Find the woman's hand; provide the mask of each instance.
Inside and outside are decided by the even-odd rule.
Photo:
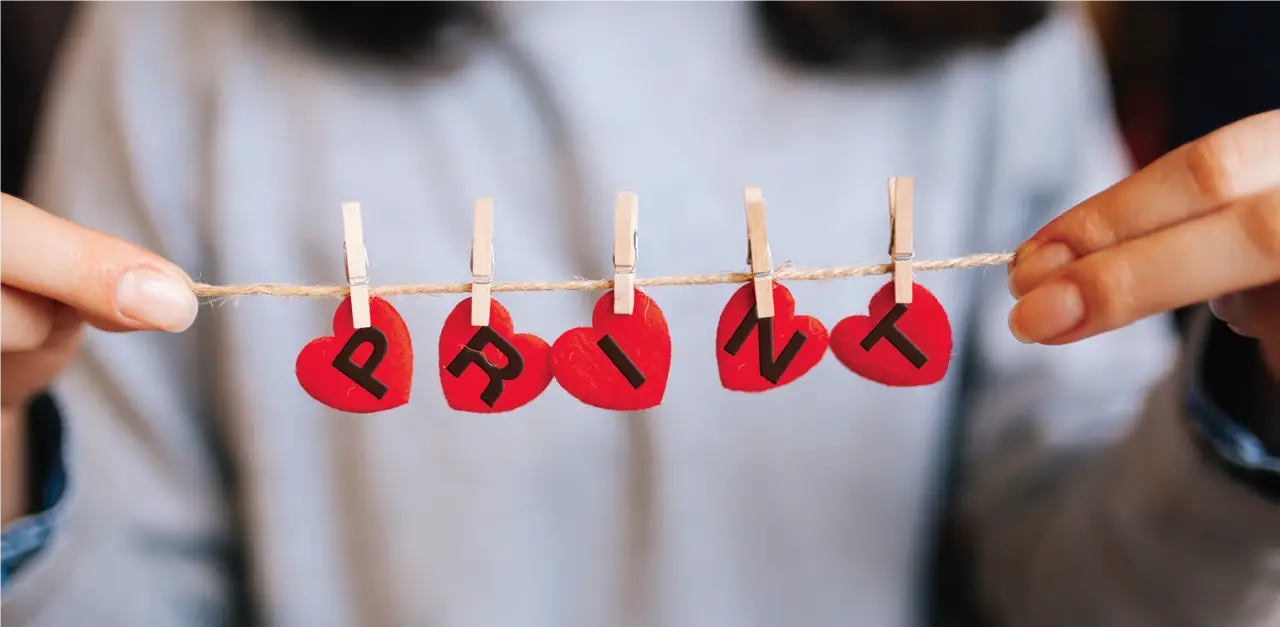
[[[1208,300],[1215,314],[1241,334],[1258,339],[1272,378],[1280,382],[1280,109],[1248,118],[1179,148],[1054,220],[1021,246],[1010,269],[1010,289],[1018,300],[1010,315],[1010,328],[1021,341],[1048,344],[1065,344],[1112,330],[1153,314]]]
[[[22,449],[23,414],[27,403],[63,369],[76,349],[84,321],[109,331],[161,330],[179,332],[193,324],[198,302],[189,287],[185,273],[171,263],[149,251],[51,215],[19,199],[3,194],[0,211],[0,392],[6,459],[3,466],[4,523],[21,514],[23,486]]]

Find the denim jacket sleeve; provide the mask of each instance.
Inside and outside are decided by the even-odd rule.
[[[26,562],[39,553],[56,529],[67,481],[67,473],[64,461],[64,448],[62,418],[49,395],[42,395],[33,403],[29,412],[26,443],[30,488],[27,493],[33,495],[30,514],[15,521],[6,528],[0,538],[0,591],[7,591],[11,580]]]
[[[1205,351],[1192,367],[1187,388],[1188,417],[1193,437],[1206,459],[1240,483],[1280,504],[1280,454],[1275,438],[1265,442],[1255,428],[1269,422],[1270,433],[1280,433],[1280,384],[1271,380],[1267,374],[1255,341],[1237,336],[1221,323],[1215,320],[1208,322]]]

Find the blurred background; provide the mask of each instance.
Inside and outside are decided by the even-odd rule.
[[[1236,120],[1280,106],[1280,2],[1086,2],[1108,59],[1115,109],[1136,167],[1145,165],[1168,150]],[[0,25],[3,29],[0,77],[3,81],[3,169],[0,185],[5,193],[22,196],[34,131],[40,120],[45,85],[68,20],[83,2],[6,2],[0,5]],[[1175,318],[1181,324],[1186,312]]]
[[[0,112],[3,116],[0,137],[3,143],[1,184],[3,193],[21,196],[35,127],[38,122],[44,88],[53,59],[68,19],[78,5],[74,2],[0,3],[0,45],[3,49],[0,53]]]
[[[1280,44],[1274,30],[1280,23],[1280,4],[1267,2],[1086,2],[1103,44],[1109,64],[1116,109],[1137,165],[1143,165],[1174,146],[1242,117],[1280,106]],[[81,2],[8,2],[0,5],[3,52],[0,62],[3,80],[3,192],[20,193],[33,127],[38,123],[44,86],[66,24]]]
[[[1280,106],[1280,2],[1086,2],[1107,59],[1114,108],[1135,168],[1145,165],[1169,150],[1237,120]],[[40,124],[47,81],[69,20],[85,3],[79,2],[0,2],[0,78],[3,82],[0,110],[3,120],[0,192],[23,196],[35,129]],[[1184,327],[1190,309],[1176,314],[1172,322]]]

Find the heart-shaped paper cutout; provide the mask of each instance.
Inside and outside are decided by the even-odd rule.
[[[626,411],[637,411],[659,406],[664,395],[671,366],[672,345],[665,317],[656,303],[640,290],[635,290],[633,314],[629,315],[613,313],[613,292],[609,292],[599,299],[593,310],[591,327],[574,328],[561,335],[552,347],[552,367],[555,378],[568,393],[584,403],[599,408]]]
[[[352,413],[370,413],[387,410],[406,404],[410,398],[413,370],[413,356],[410,334],[402,318],[390,303],[372,295],[369,302],[371,327],[355,330],[350,298],[344,299],[335,313],[333,323],[333,336],[319,338],[307,344],[300,352],[296,361],[296,375],[301,386],[308,394],[320,402],[339,410]]]
[[[795,301],[789,290],[775,281],[772,286],[775,315],[771,318],[760,320],[755,315],[754,285],[746,284],[733,295],[720,316],[716,339],[717,362],[722,386],[730,390],[749,392],[766,391],[792,382],[811,370],[824,357],[828,344],[828,332],[820,321],[812,317],[795,315]],[[761,352],[761,343],[772,350],[772,354]],[[761,340],[760,329],[770,332]]]
[[[467,297],[446,318],[440,337],[439,369],[444,395],[449,406],[456,410],[480,413],[495,413],[513,410],[525,405],[540,395],[552,381],[549,345],[539,337],[529,334],[515,334],[510,314],[496,299],[491,299],[489,325],[485,327],[473,326],[470,321],[471,299]]]
[[[922,386],[939,382],[944,378],[951,358],[952,334],[948,318],[942,305],[928,290],[918,283],[913,284],[912,303],[896,311],[894,284],[890,281],[872,297],[868,310],[869,316],[851,316],[838,323],[831,333],[831,348],[838,360],[854,373],[871,380],[890,386]],[[864,345],[874,341],[869,350]]]

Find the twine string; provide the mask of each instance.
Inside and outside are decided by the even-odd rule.
[[[321,298],[326,297],[347,297],[350,287],[343,285],[298,285],[275,283],[266,283],[239,285],[215,285],[193,282],[190,286],[197,297],[214,298],[254,295]],[[776,281],[818,281],[842,278],[888,274],[892,272],[892,263],[870,265],[848,266],[824,269],[778,268],[772,274]],[[491,292],[602,291],[613,289],[613,281],[601,279],[558,282],[495,282],[491,284]],[[690,286],[748,283],[754,276],[747,272],[728,273],[640,278],[635,280],[635,287]],[[983,253],[941,260],[917,260],[912,263],[913,270],[928,271],[973,268],[1008,264],[1014,259],[1014,253]],[[381,296],[470,293],[471,283],[453,284],[408,284],[371,287],[370,293]]]

